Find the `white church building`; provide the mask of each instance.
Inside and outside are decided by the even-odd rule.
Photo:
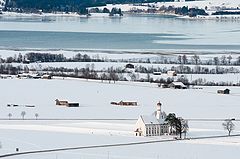
[[[136,124],[135,131],[134,131],[136,136],[158,136],[166,134],[169,134],[170,127],[168,123],[165,121],[166,117],[167,116],[165,112],[161,110],[161,107],[162,105],[159,101],[157,104],[157,111],[156,111],[150,116],[141,115],[138,120]]]

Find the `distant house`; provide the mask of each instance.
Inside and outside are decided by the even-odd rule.
[[[135,66],[134,65],[129,63],[130,64],[126,64],[125,68],[132,69],[134,69]]]
[[[136,136],[158,136],[166,134],[170,133],[169,132],[170,127],[168,123],[165,121],[166,117],[166,113],[161,111],[161,105],[163,105],[159,102],[158,104],[157,102],[157,110],[154,114],[150,116],[140,115],[140,116],[137,122],[135,127],[135,131],[134,131]]]
[[[230,94],[230,90],[228,89],[224,89],[226,90],[218,90],[217,93],[220,94]]]
[[[56,99],[55,102],[56,100],[56,105],[70,107],[79,107],[79,103],[71,103],[67,101],[61,100]]]
[[[29,79],[27,78],[35,79],[39,79],[42,77],[38,74],[24,73],[20,74],[19,75],[18,73],[17,78],[24,79]]]
[[[122,101],[118,102],[111,102],[112,105],[116,105],[125,106],[136,106],[139,104],[135,101]]]
[[[42,76],[42,79],[52,79],[52,77],[53,76],[49,75],[46,74]]]
[[[29,60],[25,60],[21,63],[26,64],[30,64],[30,61]]]
[[[161,75],[161,72],[153,72],[153,75]]]
[[[32,77],[34,79],[40,79],[42,77],[38,74],[32,74],[31,78]]]
[[[164,88],[169,88],[169,85],[165,83],[161,83],[157,85],[159,86],[157,87]]]
[[[126,64],[125,68],[122,70],[129,73],[131,73],[135,72],[135,66],[134,65],[129,63],[130,64]]]
[[[167,71],[167,75],[170,76],[177,76],[177,75],[176,71]]]
[[[169,88],[178,89],[187,89],[187,86],[185,85],[181,82],[171,82],[173,83],[169,84]]]

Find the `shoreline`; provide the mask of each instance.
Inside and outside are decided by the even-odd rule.
[[[0,14],[0,17],[49,17],[47,16],[51,17],[49,16],[58,17],[80,17],[82,16],[76,13],[72,13],[68,14],[64,13],[44,13],[40,14],[34,13],[25,13],[9,12],[2,12],[2,14]]]
[[[84,52],[93,53],[120,54],[143,54],[162,55],[170,55],[187,54],[191,55],[192,54],[207,55],[224,54],[228,53],[235,54],[240,54],[240,51],[238,50],[220,50],[222,49],[217,50],[205,49],[206,50],[186,49],[99,49],[79,48],[80,49],[72,48],[14,48],[0,47],[0,51],[45,51],[51,51],[56,52],[60,51],[75,52]]]
[[[0,14],[0,17],[8,18],[12,17],[19,18],[25,17],[34,18],[38,18],[55,17],[72,18],[70,17],[83,18],[121,18],[121,16],[109,16],[109,14],[107,13],[88,13],[91,15],[80,15],[76,13],[68,13],[70,14],[64,13],[44,13],[40,14],[34,13],[26,13],[8,12],[2,12],[2,14]],[[124,16],[122,17],[129,16],[163,16],[176,18],[180,19],[199,20],[240,20],[240,15],[209,15],[205,16],[201,15],[197,15],[196,17],[192,17],[180,15],[172,13],[165,13],[167,12],[161,13],[131,13],[127,11],[128,12],[124,12]],[[50,19],[49,19],[49,21],[54,21]],[[46,21],[48,20],[47,18]]]

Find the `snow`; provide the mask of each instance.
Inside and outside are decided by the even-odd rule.
[[[121,69],[123,70],[128,63],[123,62],[55,62],[53,63],[36,63],[26,64],[12,63],[13,66],[19,66],[23,68],[25,67],[23,66],[28,66],[28,68],[33,68],[37,70],[41,70],[46,68],[55,67],[63,67],[71,69],[77,68],[79,69],[87,67],[87,66],[91,68],[92,67],[97,71],[107,70],[107,69],[112,67],[116,69]],[[176,80],[181,77],[185,77],[191,82],[200,78],[204,79],[209,82],[225,82],[238,83],[240,80],[240,73],[215,74],[178,74],[178,75],[174,77],[165,73],[160,74],[162,75],[156,75],[150,74],[150,77],[154,79],[154,80],[163,78],[161,79],[173,78]],[[168,69],[170,70],[174,65],[174,67],[178,67],[180,65],[176,64],[161,64],[141,63],[134,63],[135,67],[135,68],[141,66],[148,68],[156,68],[154,69],[163,68]],[[143,73],[139,73],[135,72],[135,75],[136,73],[138,79],[142,79],[141,78],[145,79],[147,78],[147,74]],[[202,67],[206,67],[210,69],[214,69],[217,67],[214,65],[199,65]],[[236,69],[240,70],[240,66],[219,66],[222,68],[230,68],[232,67]],[[128,80],[132,80],[131,79],[128,73],[125,73],[124,75]],[[195,68],[197,66],[193,65],[185,65],[191,68]]]
[[[39,111],[40,117],[45,118],[125,118],[136,119],[141,114],[151,114],[155,109],[156,102],[163,99],[163,109],[167,112],[178,112],[181,116],[189,118],[211,118],[211,112],[199,113],[206,110],[214,110],[216,113],[215,117],[226,118],[232,112],[232,116],[237,116],[236,111],[233,111],[229,108],[236,109],[238,96],[228,95],[223,96],[216,93],[219,87],[207,87],[202,90],[182,90],[162,89],[158,88],[156,84],[145,84],[129,82],[118,82],[115,84],[108,84],[108,82],[101,83],[100,81],[77,80],[65,78],[65,79],[48,80],[16,79],[2,79],[0,85],[3,90],[11,90],[6,93],[2,93],[0,102],[2,111],[1,112],[2,117],[7,117],[8,112],[13,112],[13,118],[21,118],[20,113],[24,109],[27,113],[26,117],[30,118],[34,118],[34,113]],[[71,108],[59,107],[55,105],[55,99],[58,98],[63,99],[67,98],[70,100],[80,102],[80,108]],[[128,107],[130,108],[111,106],[110,101],[131,100],[137,101],[140,105],[139,107]],[[35,108],[27,108],[21,107],[17,108],[7,107],[7,103],[27,104],[37,105]],[[230,88],[232,94],[240,94],[239,89],[235,87]],[[192,106],[190,103],[196,99],[206,99]],[[187,94],[192,94],[190,102]],[[173,99],[179,99],[177,104]],[[29,94],[35,94],[30,98]],[[112,91],[116,92],[113,95]],[[94,100],[91,99],[94,95]],[[227,112],[222,111],[227,109]],[[182,105],[180,107],[176,105]],[[223,105],[229,105],[227,107]],[[201,112],[197,112],[198,109]],[[188,110],[187,112],[183,110]]]
[[[20,152],[32,150],[39,150],[55,148],[109,144],[172,139],[172,136],[150,137],[136,137],[133,132],[135,124],[139,115],[151,115],[156,109],[156,105],[159,100],[163,103],[162,109],[168,113],[173,112],[182,117],[188,119],[204,118],[215,119],[239,118],[240,109],[239,105],[240,87],[228,87],[231,91],[230,95],[217,94],[217,90],[227,88],[225,87],[201,87],[204,89],[190,89],[184,90],[164,89],[158,88],[157,84],[134,82],[121,82],[111,83],[92,80],[65,78],[56,78],[55,76],[53,80],[34,79],[0,79],[0,118],[5,120],[0,120],[0,139],[1,145],[0,154],[10,153],[14,153],[16,148],[20,148]],[[52,153],[25,155],[24,159],[50,159],[54,158],[63,159],[80,159],[78,158],[91,159],[107,158],[116,159],[156,159],[160,158],[167,159],[214,159],[212,158],[225,159],[230,157],[233,159],[238,159],[239,155],[240,137],[228,137],[222,138],[180,141],[129,146],[69,151]],[[189,121],[190,130],[187,137],[195,137],[213,135],[224,135],[228,133],[222,127],[222,121]],[[94,55],[99,54],[101,58],[126,59],[138,57],[139,58],[158,58],[157,54],[126,54],[108,53],[95,50]],[[186,75],[193,80],[199,78],[205,78],[209,80],[218,81],[222,80],[235,82],[240,79],[239,74],[224,74],[222,75]],[[181,2],[164,3],[164,5],[183,5],[187,4],[205,7],[205,3],[211,6],[218,4],[222,6],[240,5],[238,1],[229,1],[224,4],[219,0],[202,2]],[[79,102],[81,107],[76,108],[60,107],[55,105],[56,98]],[[63,66],[68,68],[83,67],[90,63],[41,63],[42,67],[59,66]],[[137,107],[120,107],[111,105],[109,102],[122,100],[137,101],[140,105]],[[112,66],[117,67],[124,67],[126,63],[112,63],[94,63],[96,68],[100,69]],[[1,49],[0,53],[2,57],[10,56],[18,53],[20,50],[5,50]],[[62,53],[70,58],[79,51],[60,50],[50,52],[57,53]],[[34,105],[37,106],[33,108],[21,107],[6,107],[10,103],[24,105]],[[165,67],[169,68],[174,65],[140,64],[147,67]],[[236,128],[233,132],[234,135],[240,133],[240,125],[239,121],[234,121]],[[26,112],[25,120],[21,120],[21,114],[22,110]],[[40,120],[42,119],[73,119],[71,120]],[[169,77],[164,74],[160,76],[153,76],[154,78]],[[39,67],[39,64],[30,64],[29,67]],[[213,54],[207,54],[204,58],[212,58]],[[15,159],[23,158],[23,156],[9,157]],[[35,120],[35,113],[39,114],[38,120]],[[11,120],[7,120],[10,112],[12,115]],[[125,9],[128,10],[130,5],[124,5]],[[208,66],[210,69],[216,66]],[[23,54],[29,52],[27,49]]]
[[[231,91],[231,95],[220,95],[216,93],[217,90],[226,87],[205,87],[201,90],[194,90],[190,89],[186,90],[182,90],[164,89],[158,88],[156,84],[125,82],[117,82],[116,84],[105,82],[90,80],[79,80],[66,78],[64,79],[44,80],[20,79],[2,79],[0,83],[1,90],[10,90],[7,92],[0,95],[1,100],[0,103],[2,111],[0,112],[1,116],[7,118],[8,112],[13,114],[12,118],[21,118],[20,114],[23,109],[27,113],[26,118],[34,118],[34,114],[38,112],[41,118],[98,118],[118,118],[137,119],[140,114],[152,114],[152,112],[156,110],[156,103],[160,100],[163,104],[163,110],[167,112],[175,112],[185,118],[211,118],[213,110],[215,113],[214,118],[227,118],[229,115],[237,117],[238,109],[237,105],[240,92],[239,88],[235,87],[228,87]],[[70,108],[55,106],[55,100],[56,98],[80,102],[80,108]],[[133,100],[139,103],[139,107],[121,107],[111,106],[110,101]],[[7,103],[22,104],[27,104],[36,105],[36,108],[14,107],[7,107]],[[194,100],[199,100],[200,102],[192,104]],[[34,94],[34,96],[30,96],[30,94]],[[189,96],[191,93],[191,99]],[[178,99],[177,101],[172,99]]]
[[[180,2],[171,2],[161,3],[157,3],[158,6],[163,6],[161,5],[167,6],[171,6],[180,7],[187,6],[191,8],[192,7],[196,7],[204,9],[207,5],[208,8],[221,7],[233,8],[232,7],[236,8],[240,6],[240,2],[235,0],[203,0],[201,1],[196,1]]]
[[[156,105],[159,100],[161,101],[163,110],[168,113],[173,112],[186,119],[206,118],[215,119],[238,118],[240,109],[239,104],[240,89],[237,87],[228,87],[231,91],[231,95],[222,95],[216,93],[218,89],[225,89],[225,87],[203,87],[203,89],[190,89],[184,90],[164,89],[158,88],[156,84],[147,83],[123,82],[110,83],[92,80],[65,78],[55,78],[52,80],[34,79],[0,79],[0,87],[2,91],[0,94],[0,114],[1,118],[8,119],[8,114],[12,113],[12,119],[20,119],[20,120],[8,120],[0,121],[0,139],[2,147],[0,154],[13,153],[16,147],[20,148],[20,152],[25,151],[43,149],[68,147],[97,145],[119,143],[172,139],[172,136],[150,137],[138,137],[134,136],[134,130],[135,124],[139,115],[151,115],[156,109]],[[111,158],[124,158],[128,159],[137,158],[147,159],[152,158],[169,158],[173,159],[180,158],[201,158],[212,159],[212,157],[223,159],[231,154],[234,159],[238,158],[240,140],[238,136],[233,138],[209,139],[182,141],[178,141],[170,143],[160,143],[122,147],[69,151],[65,152],[30,155],[23,156],[26,158],[57,158],[63,159],[72,158],[83,158],[87,159],[108,158],[108,153]],[[222,129],[221,121],[212,122],[200,121],[189,121],[190,130],[187,137],[193,137],[213,135],[224,135],[228,133]],[[55,105],[56,98],[79,102],[81,107],[76,108],[60,107]],[[111,105],[110,102],[123,100],[138,101],[139,107],[119,107]],[[7,103],[36,105],[32,108],[20,107],[7,107]],[[236,129],[232,134],[240,134],[240,123],[236,120]],[[85,120],[39,120],[48,118],[53,119],[87,119]],[[21,111],[26,111],[25,120],[21,120]],[[172,149],[182,152],[178,155],[171,153]],[[35,113],[39,114],[38,120],[35,120]],[[120,119],[118,120],[102,120],[104,119]],[[122,119],[132,119],[130,120],[120,120]],[[221,152],[216,155],[216,151]],[[15,159],[20,157],[10,157]]]
[[[153,6],[159,7],[160,8],[162,6],[168,7],[169,6],[180,7],[187,6],[190,8],[195,7],[205,9],[206,5],[209,9],[214,9],[217,7],[236,8],[240,6],[240,2],[235,0],[198,0],[200,1],[195,1],[177,2],[167,2],[149,3],[143,3],[142,5],[124,4],[107,4],[107,6],[103,6],[99,8],[103,9],[105,7],[109,9],[110,10],[113,8],[121,8],[122,11],[128,11],[136,9],[146,10],[149,8],[148,5]]]

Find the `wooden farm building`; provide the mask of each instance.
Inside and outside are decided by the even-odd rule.
[[[67,101],[61,100],[56,99],[55,102],[56,100],[56,105],[60,106],[73,107],[79,107],[79,103],[71,103]]]
[[[125,106],[136,106],[139,104],[137,102],[133,101],[121,101],[119,102],[111,102],[112,105],[116,105]]]

